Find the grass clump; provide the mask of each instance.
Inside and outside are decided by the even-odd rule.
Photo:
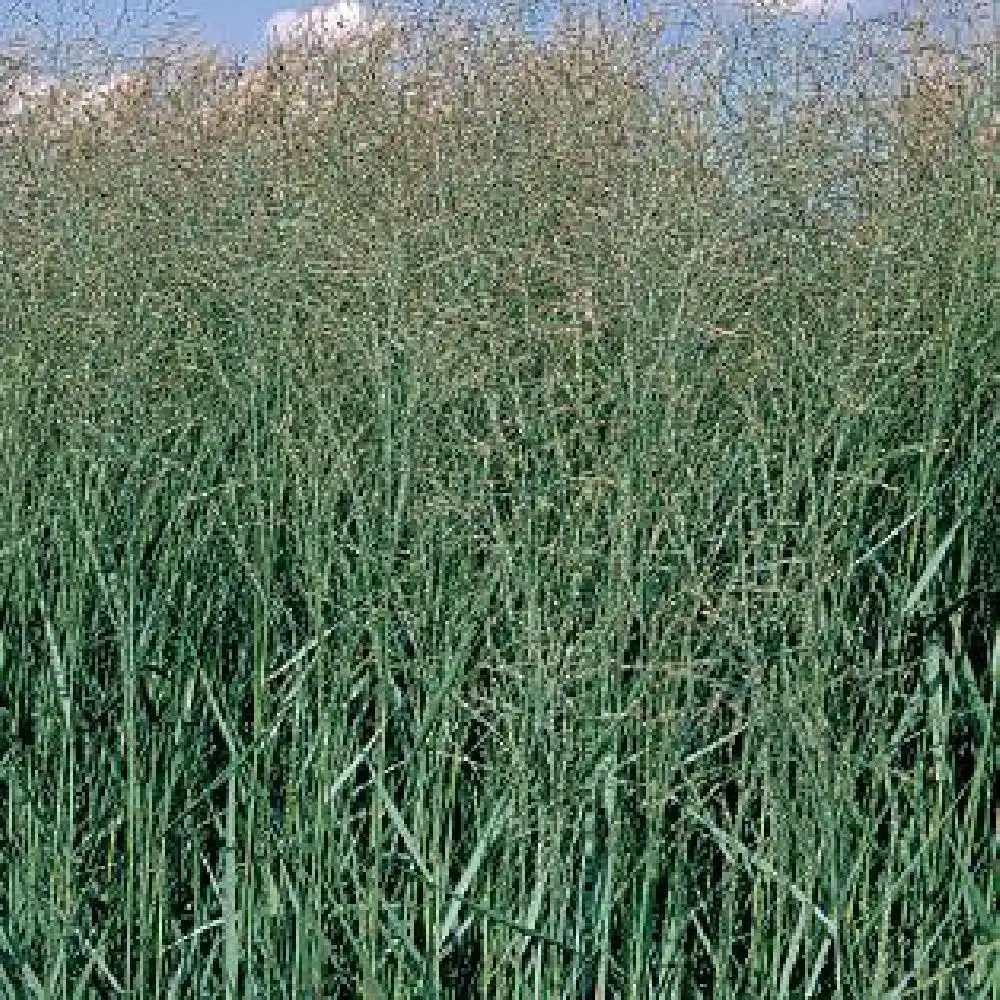
[[[581,35],[568,20],[548,49],[498,31],[436,34],[399,76],[384,55],[275,53],[242,93],[206,55],[170,81],[152,65],[112,126],[83,122],[54,137],[29,123],[3,151],[0,377],[3,429],[0,541],[0,988],[10,996],[571,997],[920,997],[997,995],[998,445],[994,76],[906,62],[902,87],[861,108],[846,98],[803,101],[777,125],[752,106],[737,139],[747,170],[720,156],[720,124],[707,98],[656,83],[638,30]],[[868,150],[850,149],[845,137],[859,120],[868,128]],[[850,213],[829,206],[840,180],[853,192]]]

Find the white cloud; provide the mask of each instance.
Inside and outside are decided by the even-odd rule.
[[[34,79],[30,74],[22,73],[9,82],[6,103],[2,111],[2,119],[7,120],[19,117],[29,110],[43,103],[45,98],[58,86],[57,81],[53,78],[45,76]]]
[[[63,83],[51,78],[24,73],[6,83],[0,79],[0,136],[12,136],[29,115],[41,115],[50,136],[56,136],[75,123],[99,117],[108,123],[115,122],[128,107],[140,80],[127,74],[118,74],[86,86]],[[386,22],[368,17],[359,3],[341,2],[335,5],[317,6],[302,11],[286,10],[275,13],[266,24],[269,46],[288,47],[352,48],[382,35],[390,27]],[[205,97],[201,112],[204,125],[239,112],[232,102],[249,111],[248,105],[266,103],[275,87],[272,72],[267,60],[244,71],[234,80],[229,80],[216,59],[194,60],[191,70],[203,65],[210,76],[218,76],[219,87]],[[306,89],[322,92],[323,86],[307,86],[304,75],[301,80],[288,80],[293,89],[303,89],[300,112],[306,113],[305,94]],[[185,77],[185,63],[178,60],[177,69],[181,77]],[[304,69],[300,68],[292,76],[302,76]]]
[[[267,23],[267,36],[269,45],[303,44],[324,46],[369,35],[381,28],[381,22],[369,20],[358,3],[343,2],[335,5],[313,7],[305,11],[283,10],[274,14]]]
[[[102,115],[107,122],[114,121],[127,107],[131,98],[137,95],[142,83],[134,76],[124,73],[113,75],[104,82],[85,88],[63,87],[53,78],[45,76],[34,78],[24,73],[9,84],[6,104],[0,106],[0,134],[11,136],[16,125],[25,115],[48,108],[55,109],[54,119],[50,119],[48,135],[57,136],[63,127]]]
[[[383,43],[373,57],[380,60],[389,57],[398,25],[369,17],[359,3],[342,2],[335,5],[313,7],[304,11],[284,10],[276,12],[267,20],[266,29],[269,53],[280,51],[277,60],[269,56],[245,69],[204,102],[201,111],[202,126],[211,132],[261,113],[266,114],[272,97],[280,93],[288,121],[309,116],[333,107],[335,103],[322,72],[295,57],[303,50],[335,49],[342,53],[357,51],[363,58],[369,53],[365,43],[378,40]],[[283,56],[290,48],[294,57],[288,61]]]

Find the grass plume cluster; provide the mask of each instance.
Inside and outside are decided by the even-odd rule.
[[[873,99],[807,98],[778,125],[753,107],[738,135],[749,182],[720,157],[712,105],[653,81],[628,32],[582,37],[569,24],[548,49],[499,33],[439,34],[399,78],[378,58],[272,56],[243,104],[205,58],[170,82],[153,66],[112,123],[84,122],[54,138],[28,123],[0,157],[0,996],[176,998],[807,998],[1000,997],[998,702],[1000,695],[996,73],[911,60],[897,90]],[[848,182],[854,211],[830,207],[836,180]],[[843,137],[866,129],[862,153]]]

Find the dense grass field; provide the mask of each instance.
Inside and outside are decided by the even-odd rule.
[[[583,38],[568,32],[548,51],[482,33],[460,47],[442,35],[399,93],[369,58],[303,65],[274,57],[269,96],[202,123],[192,75],[164,100],[152,83],[113,127],[83,124],[50,141],[33,125],[0,149],[0,998],[622,998],[835,998],[839,1000],[1000,999],[1000,540],[1000,356],[995,43],[978,69],[913,62],[886,98],[807,100],[779,126],[758,108],[738,136],[753,182],[740,188],[713,149],[712,104],[644,81],[622,35]],[[327,79],[326,103],[288,124],[305,73]],[[878,139],[878,155],[846,150],[842,137],[859,121]],[[850,181],[854,214],[827,205],[832,177]]]

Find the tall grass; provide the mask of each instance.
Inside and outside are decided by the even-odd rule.
[[[155,78],[113,129],[80,124],[55,143],[28,128],[2,157],[0,597],[0,994],[17,997],[885,998],[1000,997],[998,703],[1000,681],[997,246],[995,72],[907,68],[906,83],[866,107],[845,98],[804,105],[778,128],[753,110],[738,138],[754,169],[745,188],[717,154],[712,109],[642,76],[627,33],[583,38],[568,26],[553,49],[483,32],[458,47],[443,34],[395,85],[371,59],[327,61],[315,113],[288,124],[305,69],[273,59],[270,95],[205,121],[182,80],[161,100]],[[824,208],[831,178],[855,183],[856,214]],[[884,152],[860,155],[837,138],[864,121]]]

